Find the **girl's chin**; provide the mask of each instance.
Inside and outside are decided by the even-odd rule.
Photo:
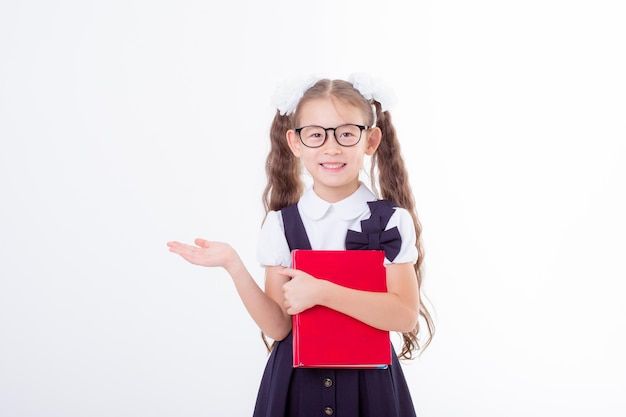
[[[329,181],[315,180],[313,185],[314,189],[319,196],[326,200],[338,201],[349,196],[357,190],[360,185],[359,180],[347,182],[339,181]]]

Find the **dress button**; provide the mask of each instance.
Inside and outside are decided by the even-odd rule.
[[[324,382],[324,386],[328,388],[332,386],[333,384],[333,383],[332,379],[328,378],[325,378],[323,384]]]
[[[330,407],[326,407],[324,410],[326,415],[330,416],[333,415],[333,411],[334,412],[332,408]]]

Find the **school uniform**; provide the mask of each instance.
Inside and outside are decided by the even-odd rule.
[[[264,266],[291,266],[291,249],[334,250],[357,249],[385,249],[385,263],[416,263],[418,255],[415,246],[415,231],[412,217],[407,210],[395,207],[393,203],[383,200],[377,201],[375,195],[362,183],[357,191],[345,199],[335,203],[328,203],[317,196],[311,187],[306,190],[297,204],[281,210],[269,212],[260,233],[257,254],[258,261]],[[392,345],[392,363],[387,369],[332,369],[292,368],[292,337],[291,332],[284,340],[276,342],[268,360],[261,382],[253,417],[309,417],[317,416],[352,417],[415,417],[415,411],[405,378]]]

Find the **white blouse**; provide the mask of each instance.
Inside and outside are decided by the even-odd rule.
[[[336,203],[329,203],[317,196],[312,187],[307,189],[298,202],[298,208],[312,248],[316,250],[345,250],[345,240],[348,229],[360,232],[361,228],[360,221],[370,217],[370,211],[367,202],[376,200],[375,196],[363,183],[352,195]],[[263,267],[281,265],[287,267],[291,267],[291,257],[289,247],[284,232],[282,216],[280,211],[270,211],[267,216],[260,232],[257,249],[257,260]],[[396,208],[387,225],[386,230],[397,227],[402,238],[401,250],[392,263],[413,263],[417,262],[418,254],[415,244],[416,238],[413,220],[409,212],[402,208]],[[391,263],[386,257],[385,264]]]

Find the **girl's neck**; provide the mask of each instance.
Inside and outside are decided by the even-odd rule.
[[[356,183],[344,186],[345,187],[325,187],[313,184],[313,190],[318,197],[329,203],[335,203],[344,199],[350,196],[357,191],[360,186],[360,182],[358,180]]]

